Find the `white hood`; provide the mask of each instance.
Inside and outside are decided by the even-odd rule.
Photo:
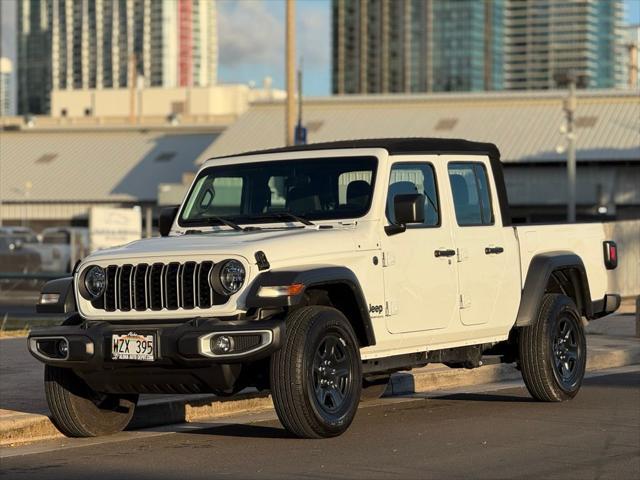
[[[300,258],[308,259],[313,256],[352,251],[356,250],[355,235],[354,228],[340,226],[335,228],[321,229],[309,227],[272,230],[238,231],[231,230],[145,239],[133,242],[122,246],[96,251],[86,258],[83,264],[91,262],[110,262],[129,261],[135,258],[135,263],[141,263],[150,259],[182,257],[186,261],[192,256],[210,255],[218,257],[222,255],[242,256],[250,263],[254,263],[255,252],[263,250],[271,263]]]

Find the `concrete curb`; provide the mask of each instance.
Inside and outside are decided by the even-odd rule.
[[[129,429],[134,429],[188,422],[193,422],[243,413],[267,410],[273,407],[269,394],[253,393],[246,393],[227,398],[219,398],[212,395],[166,398],[159,400],[144,401],[139,404]],[[407,373],[400,373],[393,375],[386,395],[400,395],[420,392],[425,393],[468,386],[520,379],[520,372],[511,365],[488,365],[474,370],[455,369],[439,366],[430,366]],[[11,446],[40,440],[62,437],[47,416],[18,412],[0,411],[0,446]],[[640,341],[628,338],[599,337],[595,346],[590,341],[587,371],[594,371],[636,364],[640,364]]]
[[[60,325],[64,320],[64,316],[57,315],[31,314],[24,315],[22,314],[12,314],[8,313],[0,317],[0,331],[5,331],[9,332],[19,330],[29,330]]]

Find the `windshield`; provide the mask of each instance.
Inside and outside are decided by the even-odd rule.
[[[179,219],[180,226],[213,225],[223,224],[216,216],[239,223],[258,223],[292,221],[282,213],[290,213],[307,220],[323,220],[360,217],[366,214],[370,207],[377,165],[376,157],[333,157],[283,161],[263,162],[209,167],[200,174],[188,196]]]

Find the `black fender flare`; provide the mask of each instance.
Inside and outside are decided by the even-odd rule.
[[[550,279],[555,271],[568,271],[575,289],[577,307],[582,314],[589,319],[593,318],[593,308],[586,271],[582,260],[577,254],[567,251],[554,251],[539,254],[533,257],[530,263],[522,292],[520,305],[516,320],[516,327],[523,327],[531,325],[536,321],[540,305]]]
[[[58,301],[54,303],[46,304],[37,303],[36,307],[36,313],[55,314],[59,313],[64,314],[75,313],[77,309],[73,285],[73,277],[69,276],[49,281],[44,284],[40,294],[59,294]]]
[[[361,339],[366,346],[375,345],[375,336],[368,307],[359,280],[353,271],[343,266],[317,265],[306,266],[302,266],[271,270],[258,275],[249,288],[245,301],[245,305],[248,309],[253,308],[286,307],[293,307],[299,305],[305,297],[304,292],[311,288],[333,285],[346,285],[354,296],[360,318],[355,320],[362,322],[365,339]],[[282,286],[300,284],[304,285],[304,289],[299,295],[273,298],[263,298],[258,296],[259,289],[264,286]]]

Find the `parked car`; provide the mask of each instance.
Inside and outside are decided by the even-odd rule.
[[[599,224],[512,226],[498,150],[494,144],[445,139],[392,139],[337,142],[271,150],[215,159],[204,164],[181,206],[163,211],[160,221],[161,238],[147,239],[93,253],[83,260],[72,277],[48,283],[42,291],[39,310],[70,314],[64,325],[29,334],[30,353],[45,364],[45,391],[54,422],[66,435],[81,437],[114,433],[128,426],[140,393],[215,393],[228,396],[246,387],[270,389],[280,422],[294,435],[311,439],[342,434],[354,419],[363,389],[383,386],[391,373],[440,362],[452,368],[476,368],[488,363],[516,363],[533,398],[547,403],[573,399],[582,385],[587,355],[582,319],[595,319],[618,309],[621,297],[608,288],[606,270],[617,267],[617,247]]]
[[[46,272],[71,272],[76,262],[88,254],[89,250],[89,232],[87,228],[77,227],[55,227],[44,229],[40,236],[40,242],[38,249],[42,258],[42,270]]]
[[[27,227],[17,226],[13,226],[11,227],[0,227],[0,236],[7,236],[19,241],[23,244],[35,244],[39,242],[37,236],[33,230]]]
[[[41,265],[41,258],[39,253],[32,248],[32,243],[25,242],[25,238],[28,240],[36,239],[35,236],[31,237],[27,235],[16,235],[5,233],[0,229],[0,273],[34,273],[40,271]]]

